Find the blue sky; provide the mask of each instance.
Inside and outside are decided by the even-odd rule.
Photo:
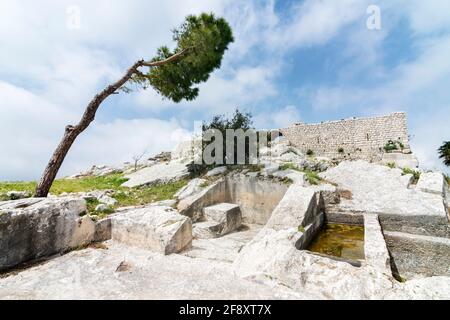
[[[90,99],[96,92],[118,77],[138,58],[151,58],[159,45],[172,45],[170,30],[181,23],[185,15],[211,11],[226,18],[232,26],[236,40],[225,55],[221,70],[215,71],[207,83],[201,85],[198,100],[176,104],[163,100],[151,90],[113,96],[101,106],[95,123],[76,142],[61,170],[63,175],[77,172],[93,164],[113,164],[128,160],[145,150],[151,155],[162,150],[169,150],[192,130],[194,120],[206,120],[216,113],[230,113],[236,107],[252,112],[256,126],[262,128],[283,127],[295,122],[315,122],[358,116],[372,116],[398,111],[407,111],[412,147],[424,168],[444,169],[435,151],[444,140],[450,140],[450,1],[395,0],[385,1],[346,0],[262,1],[200,0],[170,1],[52,1],[0,0],[0,151],[0,180],[34,179],[39,177],[51,153],[61,137],[65,125],[76,122]],[[366,25],[369,5],[379,6],[381,15],[381,30],[369,30]]]

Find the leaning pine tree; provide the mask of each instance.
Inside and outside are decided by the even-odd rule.
[[[151,86],[162,96],[175,102],[179,102],[184,99],[189,101],[195,99],[198,95],[199,89],[193,85],[207,81],[212,71],[220,67],[224,53],[233,39],[231,28],[223,18],[217,18],[212,14],[202,14],[198,16],[188,16],[180,28],[173,30],[173,39],[177,44],[173,52],[169,48],[164,46],[158,49],[157,55],[149,61],[140,60],[133,64],[119,80],[109,85],[92,99],[88,104],[79,124],[66,126],[64,136],[52,156],[37,187],[35,197],[46,197],[55,178],[69,150],[76,139],[90,124],[95,118],[96,112],[103,101],[111,95],[116,94],[120,91],[129,92],[132,85],[145,89]]]
[[[438,149],[439,155],[439,156],[443,161],[446,166],[450,166],[450,141],[446,141],[448,142],[444,142],[442,146]]]

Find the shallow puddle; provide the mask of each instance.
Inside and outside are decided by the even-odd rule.
[[[309,246],[308,250],[314,252],[352,260],[364,260],[364,227],[360,226],[337,224],[326,224]]]

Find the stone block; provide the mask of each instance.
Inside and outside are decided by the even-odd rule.
[[[442,173],[438,172],[429,172],[425,173],[422,173],[419,180],[417,184],[417,190],[424,192],[441,195],[445,194],[444,193],[444,177]]]
[[[231,232],[237,229],[241,225],[242,221],[242,214],[239,205],[227,203],[221,203],[216,205],[204,208],[203,210],[205,218],[209,221],[213,221],[217,223],[215,230],[218,236],[222,236]]]
[[[133,210],[112,218],[112,227],[111,232],[113,240],[122,243],[132,246],[138,247],[161,253],[166,255],[179,252],[191,245],[192,239],[192,222],[188,217],[181,215],[171,207],[151,206],[150,207]]]
[[[89,216],[82,216],[86,211],[86,204],[83,199],[71,198],[50,199],[38,198],[31,198],[23,200],[0,202],[0,270],[7,269],[27,261],[50,256],[59,253],[90,243],[94,240],[95,224]]]

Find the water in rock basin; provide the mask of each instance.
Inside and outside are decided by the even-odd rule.
[[[352,260],[364,260],[364,229],[362,226],[358,226],[339,224],[326,224],[310,245],[308,249],[310,251],[342,258]]]

